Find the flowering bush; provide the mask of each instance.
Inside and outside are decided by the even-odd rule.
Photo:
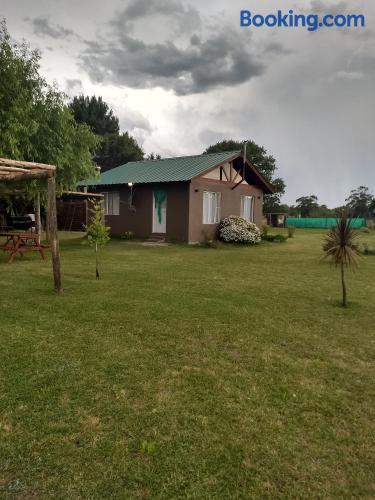
[[[261,242],[261,232],[259,228],[253,223],[248,222],[244,219],[240,217],[234,216],[230,216],[221,220],[219,224],[219,235],[220,239],[226,242],[250,244],[255,244]]]

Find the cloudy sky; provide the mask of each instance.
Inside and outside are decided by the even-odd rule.
[[[42,72],[49,82],[55,81],[70,97],[79,93],[102,95],[119,116],[122,129],[136,136],[146,152],[153,151],[168,156],[200,153],[209,145],[225,138],[241,139],[252,138],[276,157],[280,175],[287,181],[287,191],[284,201],[293,203],[299,195],[317,194],[321,203],[333,206],[343,203],[351,188],[364,184],[375,190],[375,2],[371,0],[245,0],[106,0],[0,0],[0,17],[6,18],[11,35],[17,39],[24,38],[43,53]],[[239,27],[239,11],[244,8],[264,15],[281,9],[286,12],[364,13],[367,27],[354,29],[325,28],[311,33],[305,29],[269,28],[245,29]]]

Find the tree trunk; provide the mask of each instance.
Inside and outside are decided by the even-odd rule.
[[[98,252],[98,245],[99,244],[95,243],[95,247],[96,261],[96,279],[98,280],[100,279],[99,270]]]
[[[56,186],[55,173],[54,173],[48,177],[48,198],[47,215],[49,234],[49,241],[51,248],[55,291],[58,293],[62,292],[60,260],[60,254],[58,237],[57,226],[56,201]]]
[[[341,272],[342,290],[342,303],[343,307],[347,307],[347,292],[345,278],[345,273],[344,262],[341,262]]]
[[[38,236],[38,242],[40,245],[42,229],[41,222],[40,200],[40,193],[37,193],[36,199],[35,202],[35,226],[36,232]]]

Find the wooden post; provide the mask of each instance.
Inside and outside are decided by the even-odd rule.
[[[51,172],[48,177],[48,198],[47,217],[49,229],[49,243],[51,247],[54,282],[55,291],[58,293],[62,292],[60,258],[59,243],[58,239],[57,224],[56,201],[56,185],[55,172]]]
[[[41,221],[40,202],[40,193],[38,192],[36,197],[35,204],[35,226],[36,232],[38,236],[38,242],[40,245],[42,229],[41,225]]]

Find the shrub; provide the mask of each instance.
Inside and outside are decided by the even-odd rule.
[[[135,237],[134,233],[132,231],[128,231],[122,234],[121,239],[126,240],[133,240]]]
[[[361,250],[364,255],[375,255],[375,248],[367,243],[363,243]]]
[[[267,235],[269,233],[270,227],[268,224],[264,223],[263,225],[262,223],[262,235]]]
[[[288,238],[293,238],[295,233],[296,229],[295,227],[291,227],[291,226],[287,228],[288,232]]]
[[[226,242],[248,244],[255,244],[261,242],[261,233],[259,228],[253,223],[248,222],[244,219],[240,217],[234,216],[230,216],[221,220],[219,224],[219,236],[222,241]]]
[[[289,238],[285,235],[281,234],[268,234],[266,235],[262,235],[262,240],[266,241],[275,242],[284,242]]]

